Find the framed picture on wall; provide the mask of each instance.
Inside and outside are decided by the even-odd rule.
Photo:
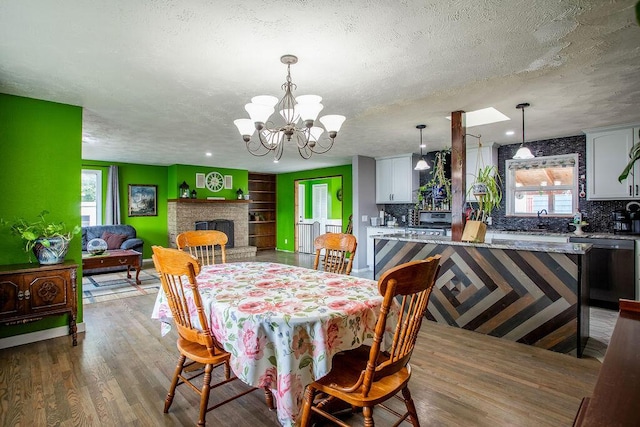
[[[227,189],[231,189],[233,186],[233,176],[231,175],[225,175],[224,178],[224,188]]]
[[[128,195],[129,217],[146,216],[157,216],[157,185],[147,185],[129,184],[128,189]]]
[[[205,175],[204,173],[196,173],[196,188],[205,188],[206,184]]]

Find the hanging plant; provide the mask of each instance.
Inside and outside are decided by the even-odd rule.
[[[448,202],[450,201],[451,193],[451,180],[447,178],[445,173],[446,157],[448,150],[443,150],[435,154],[434,170],[433,171],[431,180],[426,185],[427,189],[431,189],[433,199]]]

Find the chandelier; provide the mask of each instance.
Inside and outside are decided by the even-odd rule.
[[[293,55],[283,55],[280,59],[282,63],[287,65],[287,76],[282,88],[285,92],[283,97],[279,100],[274,96],[264,95],[253,97],[250,103],[245,105],[245,110],[249,113],[250,119],[238,119],[234,122],[247,146],[248,151],[254,156],[262,156],[274,152],[274,162],[278,162],[283,153],[285,141],[295,143],[301,157],[308,160],[313,153],[322,154],[330,150],[345,118],[341,115],[327,115],[319,118],[325,129],[314,125],[316,119],[323,107],[321,103],[322,97],[315,95],[304,95],[293,98],[293,91],[298,87],[291,81],[290,66],[298,62],[298,58]],[[284,124],[275,124],[270,118],[276,109],[284,120]],[[251,138],[256,130],[258,134],[256,141]],[[326,128],[329,137],[321,138]],[[302,126],[297,126],[300,121]]]

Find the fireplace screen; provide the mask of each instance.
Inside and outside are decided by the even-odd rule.
[[[195,230],[215,230],[220,231],[226,234],[228,238],[227,248],[234,248],[234,223],[232,220],[222,219],[215,219],[217,220],[201,221],[195,221]]]

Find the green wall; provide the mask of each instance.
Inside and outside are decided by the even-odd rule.
[[[296,220],[295,215],[295,180],[315,180],[323,178],[342,176],[342,187],[343,191],[342,212],[343,230],[347,227],[349,217],[352,213],[352,165],[344,165],[340,166],[303,171],[281,174],[277,175],[276,180],[277,202],[276,208],[277,212],[277,236],[276,243],[277,249],[292,252],[295,250],[295,224]],[[335,198],[336,188],[332,196]]]
[[[338,190],[342,188],[342,176],[327,178],[306,180],[298,184],[305,186],[305,213],[304,218],[309,220],[312,216],[313,208],[313,186],[318,185],[327,184],[328,198],[329,209],[327,213],[328,219],[342,219],[342,201],[338,200],[337,195]]]
[[[118,166],[119,172],[121,215],[121,223],[135,227],[137,236],[144,241],[143,258],[150,259],[152,254],[151,245],[168,246],[167,208],[168,190],[168,168],[164,166],[155,166],[125,163],[82,160],[83,169],[102,169],[103,189],[103,219],[104,217],[104,201],[106,197],[106,183],[108,175],[108,166],[113,165]],[[128,190],[130,184],[157,185],[157,216],[128,217]]]
[[[0,192],[2,199],[0,206],[0,217],[10,221],[18,217],[33,219],[44,209],[51,212],[47,217],[52,220],[63,221],[70,229],[80,224],[80,203],[82,108],[78,107],[4,94],[0,94]],[[23,250],[22,242],[18,237],[10,235],[7,228],[1,228],[0,233],[0,264],[25,263],[28,257]],[[22,325],[0,327],[0,338],[67,325],[67,315],[61,315]],[[77,236],[71,242],[67,259],[80,263],[77,277],[81,277],[81,239]],[[82,304],[78,305],[78,322],[82,322]],[[82,289],[79,282],[78,297],[81,302]]]
[[[191,191],[195,189],[197,193],[197,199],[205,199],[208,197],[223,197],[228,200],[237,198],[236,192],[240,187],[245,195],[248,193],[248,171],[244,170],[232,169],[218,167],[179,165],[169,166],[169,187],[168,198],[173,199],[178,198],[180,185],[185,181],[189,186]],[[196,188],[196,173],[202,173],[206,175],[214,171],[219,173],[223,176],[232,175],[232,187],[229,189],[223,189],[218,192],[213,192],[206,188]]]

